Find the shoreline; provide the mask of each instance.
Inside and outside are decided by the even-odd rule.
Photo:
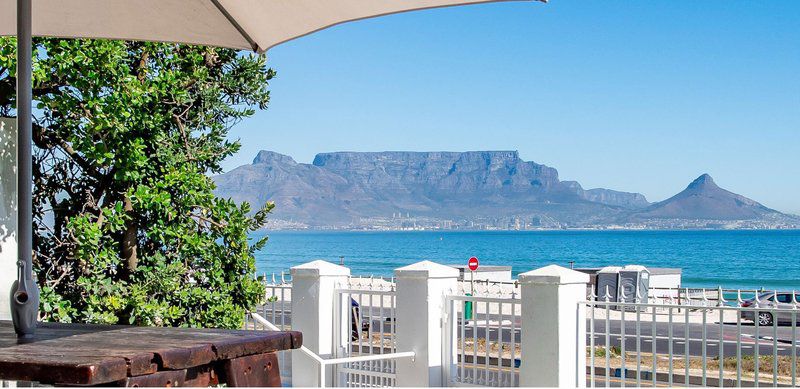
[[[253,240],[268,235],[270,239],[264,250],[255,254],[259,274],[286,271],[293,266],[321,258],[336,264],[342,261],[357,275],[393,276],[394,269],[422,260],[429,260],[444,264],[464,264],[472,256],[479,258],[481,265],[512,266],[512,277],[526,271],[552,264],[569,267],[571,262],[577,267],[600,267],[612,265],[638,264],[652,268],[669,267],[682,269],[682,287],[756,289],[800,290],[800,269],[796,265],[800,259],[800,230],[680,230],[573,230],[477,231],[469,230],[406,231],[296,230],[258,231],[251,233]],[[772,264],[762,268],[761,263]]]
[[[730,229],[708,228],[686,228],[682,229],[672,228],[574,228],[549,229],[547,228],[537,229],[522,229],[518,230],[514,229],[362,229],[340,228],[293,228],[275,229],[263,228],[256,231],[256,233],[263,232],[307,232],[312,233],[335,232],[407,232],[411,233],[418,232],[461,233],[486,232],[489,233],[506,233],[510,232],[515,233],[558,232],[735,232],[739,231],[744,232],[774,232],[778,231],[795,232],[800,231],[800,228],[774,228],[766,229],[746,228]]]

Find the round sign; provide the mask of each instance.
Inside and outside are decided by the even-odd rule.
[[[475,257],[471,257],[468,262],[468,266],[471,271],[475,271],[478,269],[479,263],[478,259]]]

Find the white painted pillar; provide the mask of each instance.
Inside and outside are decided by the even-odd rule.
[[[292,316],[291,322],[293,330],[302,331],[303,339],[303,345],[324,359],[332,358],[335,354],[334,335],[335,301],[336,295],[335,290],[342,285],[346,285],[351,269],[321,260],[317,260],[291,268],[292,280],[291,302]],[[294,349],[292,353],[292,385],[296,387],[320,387],[319,368],[318,363],[301,352]],[[333,383],[333,369],[330,365],[325,373],[327,386]]]
[[[443,363],[443,336],[445,296],[457,290],[458,269],[427,261],[423,261],[395,270],[396,288],[397,293],[396,302],[397,326],[396,332],[398,352],[413,351],[417,354],[413,360],[406,358],[397,361],[397,387],[436,387],[445,386]]]
[[[16,123],[15,119],[0,118],[0,320],[11,320],[9,295],[11,287],[17,276],[17,209],[18,199],[17,190],[16,141],[17,137],[16,130]]]
[[[555,265],[551,265],[518,275],[520,277],[522,305],[520,387],[586,387],[586,316],[584,308],[577,303],[586,299],[586,288],[590,277],[586,274]]]

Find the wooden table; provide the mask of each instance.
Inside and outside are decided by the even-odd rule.
[[[280,376],[276,351],[300,348],[303,336],[294,330],[284,332],[118,326],[50,323],[41,323],[33,340],[18,341],[10,321],[0,321],[0,380],[27,381],[61,385],[145,386],[206,386],[222,383],[232,386],[280,386]]]

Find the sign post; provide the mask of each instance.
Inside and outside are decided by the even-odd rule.
[[[471,285],[471,290],[468,296],[474,296],[475,292],[474,291],[475,272],[478,268],[478,259],[475,257],[471,257],[468,261],[468,267],[470,271],[471,277],[470,281]],[[468,300],[464,302],[464,315],[465,319],[473,319],[473,301]]]
[[[478,268],[479,264],[478,258],[476,257],[471,257],[468,261],[468,267],[471,272],[471,293],[474,297],[474,284],[475,272]]]

